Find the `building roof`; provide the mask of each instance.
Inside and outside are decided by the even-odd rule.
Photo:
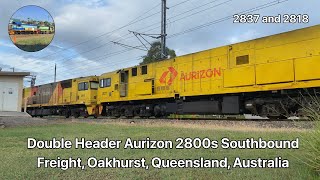
[[[30,74],[30,72],[12,72],[0,71],[0,76],[29,76]]]

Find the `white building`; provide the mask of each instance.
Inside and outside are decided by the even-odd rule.
[[[26,75],[27,76],[31,74],[27,72],[1,72],[0,70],[0,112],[2,111],[6,111],[13,112],[13,111],[17,112],[21,112],[21,110],[23,99],[22,101],[23,95],[22,97],[23,91],[23,79]]]

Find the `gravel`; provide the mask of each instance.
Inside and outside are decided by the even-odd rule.
[[[164,125],[185,126],[183,125],[192,126],[201,126],[210,128],[221,127],[227,127],[231,129],[234,127],[263,128],[294,129],[310,129],[314,127],[314,122],[308,121],[298,121],[288,120],[284,121],[268,120],[261,120],[257,121],[253,120],[224,120],[187,120],[165,119],[110,119],[100,118],[96,119],[90,118],[85,119],[83,118],[76,119],[72,118],[66,119],[62,117],[33,118],[29,117],[0,117],[0,128],[9,127],[33,126],[37,126],[67,123],[80,123],[78,122],[86,123],[116,123],[142,125]]]
[[[30,126],[47,125],[52,124],[57,122],[47,120],[47,119],[36,118],[26,117],[0,117],[0,128],[2,125],[2,128],[13,127]]]

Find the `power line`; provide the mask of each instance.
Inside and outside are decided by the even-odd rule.
[[[80,62],[85,62],[94,60],[99,61],[107,59],[111,57],[119,55],[130,51],[134,50],[133,48],[131,49],[127,49],[119,51],[114,52],[100,56],[99,56],[85,60],[78,61],[76,66],[72,66],[72,68],[76,68],[80,66],[80,67],[84,65],[84,64]],[[70,66],[69,64],[65,64],[65,65],[59,67],[62,68],[60,67],[65,67]],[[85,63],[90,67],[93,67],[89,64],[92,62],[87,62],[89,63]],[[62,71],[65,72],[69,72],[69,70],[64,70],[66,71]],[[40,73],[43,72],[42,70]]]
[[[202,28],[210,26],[214,24],[222,22],[233,18],[233,15],[229,16],[227,16],[223,18],[213,21],[197,26],[180,32],[171,35],[167,38],[171,38],[194,31]],[[259,10],[274,6],[275,5],[288,1],[290,0],[277,0],[270,2],[253,8],[243,11],[234,14],[236,14],[251,13]]]
[[[180,5],[185,3],[189,1],[192,1],[190,0],[187,0],[183,1],[172,6],[169,8],[173,8]]]
[[[225,4],[230,2],[233,0],[229,0],[225,1],[221,3],[211,6],[205,9],[203,9],[194,13],[191,14],[178,19],[171,22],[172,23],[179,21],[191,16],[201,13],[203,13],[203,12],[214,8]],[[220,0],[217,0],[210,2],[197,7],[191,10],[187,11],[185,11],[185,12],[173,17],[174,18],[186,13],[191,12],[196,9],[203,7],[215,2],[219,1]]]
[[[59,61],[65,61],[70,60],[77,57],[81,54],[85,54],[101,48],[105,46],[114,43],[111,41],[112,42],[107,41],[109,42],[103,43],[103,44],[88,50],[83,51],[79,53],[75,54],[65,58],[57,60],[56,62],[55,60],[55,63]],[[114,41],[116,41],[120,42],[118,41],[129,39],[133,37],[135,36],[133,36],[126,38],[123,37],[127,37],[127,36],[131,34],[129,33],[127,34],[122,37],[120,37]],[[189,1],[191,0],[186,0],[184,1],[174,5],[174,6],[171,7],[176,7],[180,5]],[[155,6],[145,13],[149,12],[155,8],[161,4],[159,4]],[[138,20],[140,21],[154,15],[155,13],[151,15],[150,15],[145,18]],[[131,20],[132,24],[138,22],[133,20],[132,22]],[[50,68],[46,69],[43,71],[48,70],[52,68]],[[145,14],[143,14],[138,17],[141,17]],[[159,10],[158,14],[160,12]],[[124,39],[121,39],[123,38],[124,38]]]
[[[116,62],[118,63],[112,63],[107,65],[110,67],[110,66],[113,67],[116,65],[118,65],[129,62],[132,62],[132,60],[141,60],[143,59],[142,56],[138,56],[136,57],[128,59],[129,58],[127,58],[123,60]],[[83,70],[79,69],[75,71],[72,71],[72,75],[76,75],[80,74],[79,75],[83,74]],[[105,67],[103,66],[99,67],[94,69],[97,70],[105,69]],[[48,80],[43,80],[41,81],[40,80],[37,84],[39,84],[39,82],[40,82],[41,85],[41,82],[46,82]],[[65,72],[64,70],[63,72]]]
[[[144,32],[148,32],[150,31],[159,28],[157,27],[161,27],[161,31],[162,31],[160,35],[161,39],[161,55],[163,59],[165,55],[166,57],[165,49],[166,45],[165,41],[166,37],[166,33],[165,29],[166,29],[165,25],[163,25],[167,23],[162,21],[166,21],[165,13],[166,9],[163,9],[164,5],[163,4],[162,10],[163,12],[162,17],[161,26],[159,26],[150,30]],[[221,3],[208,8],[202,10],[176,20],[169,23],[171,24],[180,20],[182,20],[186,18],[203,12],[210,9],[214,8],[232,1],[233,0],[229,0]],[[208,5],[215,2],[219,1],[220,0],[215,0],[208,3],[206,3],[197,7],[193,8],[189,10],[179,14],[168,19],[169,20],[179,16],[193,11],[197,9]],[[146,35],[150,37],[153,37],[151,36],[146,34],[140,33],[136,33],[132,31],[130,31],[134,33],[134,34],[143,45],[144,45],[137,36],[136,34],[138,34],[143,38],[141,35]],[[143,28],[144,29],[152,26],[157,24],[159,23],[155,23],[151,25]],[[190,0],[188,0],[181,3],[179,3],[179,5],[188,1]],[[146,41],[148,42],[147,39]],[[154,36],[153,38],[155,38]],[[120,42],[119,44],[121,44]],[[123,43],[122,45],[124,45]]]
[[[230,1],[233,1],[231,0],[227,0],[229,1],[224,1],[224,2],[217,5],[212,6],[203,10],[196,12],[190,15],[184,16],[184,17],[170,22],[169,24],[173,24],[175,22],[182,20],[186,18],[203,12],[210,9],[217,7],[226,3]],[[191,12],[197,9],[205,6],[214,2],[216,2],[220,0],[215,0],[210,2],[196,7],[181,13],[170,18],[167,19],[170,20],[174,19],[174,18],[187,13],[190,12]],[[155,25],[157,25],[160,23],[155,23],[153,24],[152,24],[148,26],[137,30],[138,31],[151,27]],[[149,29],[143,32],[148,32],[159,28],[161,26],[157,26],[157,27],[150,29]]]
[[[134,20],[127,24],[117,29],[107,33],[105,33],[101,35],[80,43],[79,43],[68,48],[65,48],[65,50],[59,51],[52,54],[48,55],[43,58],[48,57],[59,52],[62,52],[66,50],[71,48],[76,47],[83,44],[88,42],[94,39],[96,39],[105,35],[113,33],[126,27],[136,23],[153,16],[160,13],[161,11],[152,14],[142,19],[139,19],[139,17],[142,17],[147,13],[151,11],[160,5],[162,3],[159,3],[159,4],[153,7],[149,10],[145,12],[145,13],[134,19]],[[93,48],[76,54],[68,57],[67,58],[59,59],[58,61],[70,60],[74,58],[72,57],[77,57],[81,54],[85,54],[93,51],[113,43],[111,42],[108,41],[108,42]],[[191,0],[186,0],[175,5],[171,7],[176,7],[186,2],[190,1]],[[118,39],[122,40],[124,39],[120,39],[123,37],[119,37],[116,41],[120,41]],[[125,37],[131,34],[129,33],[125,35],[123,36]],[[131,38],[134,36],[127,38],[126,38],[123,40],[127,39]],[[140,20],[137,20],[138,19]]]
[[[180,17],[179,21],[181,19]],[[105,57],[104,55],[103,57]],[[194,14],[195,14],[195,13],[194,12]],[[190,16],[190,15],[189,14],[189,16]],[[99,55],[99,57],[100,57],[100,56]],[[92,58],[91,59],[92,61]],[[95,58],[94,57],[94,59],[95,59]]]
[[[182,31],[174,34],[168,37],[169,38],[173,38],[179,36],[183,34],[197,30],[208,26],[222,22],[227,20],[233,18],[233,16],[228,16],[224,18],[223,18],[213,21],[206,23],[202,25],[196,26],[187,30]],[[239,12],[239,14],[244,13],[249,13],[253,12],[270,7],[284,2],[288,1],[290,0],[277,0],[275,1],[274,1],[258,6],[254,8],[249,9],[241,12]]]
[[[106,58],[107,58],[122,54],[126,52],[128,52],[134,49],[124,49],[126,50],[122,50],[114,52],[113,52],[106,54],[105,54],[101,56],[97,56],[93,58],[88,59],[90,60],[87,59],[78,61],[79,65],[83,65],[84,64],[79,64],[82,62],[91,60],[90,61],[97,59]],[[49,70],[53,70],[50,68],[48,68],[39,72],[45,72]],[[61,67],[65,67],[68,65],[62,65],[64,66],[59,66]]]
[[[150,12],[154,9],[161,5],[161,3],[158,3],[157,5],[153,7],[149,10],[145,12],[130,22],[129,21],[129,25],[131,23],[133,23],[137,20],[145,15]]]
[[[111,42],[106,42],[108,43],[105,43],[97,47],[82,52],[77,54],[78,55],[73,55],[66,58],[61,59],[58,61],[64,61],[71,60],[79,56],[79,54],[83,54],[91,52],[104,46],[108,44],[111,44]],[[183,3],[187,2],[188,1],[190,1],[188,0],[186,1],[182,1],[184,2],[178,4],[173,7],[175,7],[182,4]],[[51,66],[50,68],[44,69],[43,72],[48,71],[46,70],[51,70],[52,68]],[[121,38],[121,37],[117,39],[124,40],[129,39],[133,37],[124,38],[126,39],[119,39]],[[128,33],[126,36],[129,35]],[[159,5],[155,6],[156,7]],[[105,56],[104,54],[103,56]],[[95,57],[94,59],[96,59]]]
[[[118,31],[133,24],[137,23],[143,20],[151,17],[157,14],[155,13],[150,15],[144,18],[139,20],[139,18],[143,17],[144,15],[148,13],[154,9],[161,4],[159,2],[159,4],[155,6],[150,9],[133,20],[126,24],[118,28],[113,30],[106,33],[104,33],[98,36],[96,36],[87,40],[76,44],[66,48],[64,48],[60,51],[55,52],[53,53],[40,58],[38,59],[43,59],[49,57],[58,53],[61,52],[68,50],[72,48],[77,47],[81,45],[89,42],[96,39],[103,37],[103,36],[111,34],[111,35],[115,33],[114,32]],[[161,11],[157,12],[160,13],[160,12]]]
[[[42,59],[58,53],[81,45],[104,36],[109,34],[113,34],[113,33],[131,25],[146,19],[151,17],[155,15],[160,13],[162,11],[159,11],[141,19],[138,19],[144,16],[146,14],[150,12],[154,9],[158,7],[161,3],[160,3],[158,4],[147,11],[143,13],[139,16],[125,25],[122,26],[114,30],[110,31],[106,33],[104,33],[98,36],[96,36],[87,40],[76,44],[66,48],[64,48],[64,50],[53,53],[48,55],[41,58],[39,59]],[[178,3],[171,7],[175,7],[180,5],[191,0],[185,0],[185,1]]]
[[[233,18],[232,14],[231,16],[229,16],[213,21],[197,26],[194,27],[180,32],[174,34],[169,36],[168,38],[173,38],[181,35],[190,32],[215,24],[228,20]],[[273,6],[289,1],[290,0],[276,0],[253,8],[243,11],[236,13],[237,14],[250,13],[263,9]],[[231,1],[229,0],[230,1],[225,1],[224,3],[220,3],[220,5],[225,3]],[[174,22],[178,21],[178,20],[174,21]],[[187,16],[188,17],[191,15]],[[178,19],[180,20],[182,19]]]
[[[207,3],[201,5],[193,8],[189,10],[183,12],[174,16],[169,18],[170,19],[180,16],[189,12],[191,12],[195,10],[196,9],[207,6],[208,5],[216,2],[220,0],[214,0],[212,1],[211,1]]]

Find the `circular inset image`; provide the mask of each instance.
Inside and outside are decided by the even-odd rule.
[[[45,48],[50,44],[54,37],[55,31],[55,25],[54,21],[52,17],[48,11],[38,6],[33,5],[29,5],[21,8],[16,11],[11,18],[9,22],[8,28],[8,32],[11,39],[14,44],[20,49],[24,51],[31,52],[36,52],[41,50]]]

